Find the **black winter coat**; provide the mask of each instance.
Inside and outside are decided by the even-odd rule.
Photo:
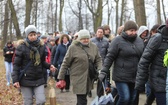
[[[3,52],[4,60],[8,62],[12,62],[12,58],[15,51],[15,47],[13,47],[13,45],[10,47],[8,47],[7,45],[3,48]],[[9,52],[7,51],[12,52],[10,54],[6,54],[6,52]]]
[[[168,49],[168,32],[167,34],[163,34],[163,32],[164,26],[161,26],[158,33],[151,37],[145,49],[141,58],[138,66],[138,70],[136,78],[136,83],[135,88],[141,91],[144,89],[144,86],[148,79],[148,75],[149,77],[149,82],[152,89],[156,92],[165,92],[166,84],[166,75],[167,71],[166,67],[163,67],[163,59],[165,51]],[[149,67],[150,65],[150,69],[148,69]]]
[[[127,33],[123,32],[121,36],[118,36],[113,39],[109,48],[108,53],[105,59],[102,71],[100,72],[104,72],[107,73],[107,72],[110,68],[114,61],[114,65],[112,77],[113,80],[119,82],[129,82],[134,83],[135,81],[137,69],[137,66],[141,55],[143,51],[144,45],[143,41],[138,37],[132,42],[129,41],[122,36]]]
[[[19,45],[16,49],[16,50],[14,62],[13,71],[12,75],[13,83],[18,82],[20,83],[21,86],[39,86],[45,83],[44,76],[44,71],[43,67],[47,68],[48,70],[50,66],[50,64],[46,63],[45,60],[45,46],[41,44],[39,48],[38,49],[38,50],[40,54],[41,62],[38,66],[34,66],[34,62],[33,64],[32,60],[30,65],[27,69],[25,74],[20,81],[18,79],[19,74],[19,70],[23,70],[30,60],[30,49],[24,44]]]

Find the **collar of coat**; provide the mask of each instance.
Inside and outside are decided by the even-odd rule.
[[[76,40],[73,40],[72,44],[79,46],[80,46],[81,42],[80,44],[80,41]],[[90,47],[92,43],[93,42],[89,41],[88,47]]]

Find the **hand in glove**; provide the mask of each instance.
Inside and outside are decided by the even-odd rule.
[[[98,77],[100,81],[103,81],[105,79],[106,73],[102,72],[100,72]]]

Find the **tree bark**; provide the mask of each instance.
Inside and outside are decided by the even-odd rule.
[[[139,26],[144,25],[146,25],[146,16],[145,7],[144,0],[133,0],[134,8],[135,12],[135,16],[136,22]]]
[[[118,8],[119,0],[115,0],[116,4],[116,28],[115,32],[117,33],[118,25],[119,25],[118,20],[119,22],[118,17]]]
[[[62,15],[64,4],[64,0],[60,0],[60,6],[59,19],[59,31],[62,32],[63,31],[62,24]]]
[[[164,3],[163,2],[165,1],[162,0],[162,7],[164,19],[165,22],[166,20],[166,16]]]
[[[17,39],[21,39],[21,35],[18,21],[16,14],[16,12],[14,8],[14,6],[12,0],[8,0],[9,7],[11,11],[11,15],[14,26],[14,27],[16,31],[16,33]]]
[[[93,20],[93,24],[94,32],[96,32],[97,28],[97,27],[101,26],[102,22],[102,18],[103,6],[103,0],[98,0],[97,7],[96,5],[93,9],[92,2],[94,1],[91,1],[90,5],[88,0],[85,0],[85,2],[89,10],[92,14]],[[95,8],[96,7],[98,8]]]
[[[31,12],[32,8],[33,0],[26,0],[26,9],[25,14],[26,12],[25,17],[25,26],[26,28],[29,24],[30,25]]]
[[[5,45],[8,39],[8,27],[9,21],[8,16],[9,18],[8,8],[8,4],[6,2],[5,7],[5,13],[4,18],[5,22],[4,20],[3,34],[1,35],[3,35],[3,39],[1,44],[1,48],[3,48]]]
[[[157,0],[157,20],[158,24],[161,24],[161,18],[160,5],[160,0]]]

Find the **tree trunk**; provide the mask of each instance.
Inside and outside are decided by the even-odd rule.
[[[4,20],[3,34],[1,35],[3,35],[3,39],[1,44],[1,48],[3,48],[6,43],[8,39],[8,27],[9,21],[8,16],[9,18],[8,8],[8,4],[6,2],[5,7],[5,13],[4,18],[5,22]]]
[[[97,11],[94,17],[95,17],[94,22],[95,23],[94,28],[94,32],[96,32],[97,28],[97,27],[101,26],[102,20],[102,16],[103,8],[102,3],[103,5],[102,1],[103,2],[102,0],[98,0],[98,6]]]
[[[144,0],[133,0],[134,8],[135,12],[135,16],[136,22],[139,26],[144,25],[146,25],[146,16],[145,7]]]
[[[79,20],[79,24],[78,31],[82,29],[83,29],[83,24],[82,11],[81,12],[82,8],[82,0],[79,0],[78,6],[79,10],[79,18],[78,16]]]
[[[122,5],[121,9],[120,22],[120,26],[124,25],[123,24],[123,17],[125,5],[125,3],[126,5],[125,0],[122,0],[122,4],[121,7]]]
[[[163,11],[164,21],[166,21],[166,16],[164,3],[163,2],[165,1],[162,0],[162,7]]]
[[[30,21],[31,15],[30,17],[31,13],[33,0],[26,0],[26,9],[25,14],[26,12],[25,16],[26,14],[25,19],[25,26],[26,28],[29,24],[30,26]]]
[[[8,0],[9,7],[11,11],[11,15],[14,26],[14,27],[16,31],[16,33],[17,39],[21,39],[21,35],[18,21],[16,14],[16,12],[14,8],[14,6],[12,0]]]
[[[161,24],[161,18],[160,5],[160,0],[157,0],[157,20],[158,24]]]
[[[63,31],[62,24],[62,15],[64,4],[64,0],[60,0],[60,6],[59,19],[59,31],[62,32]]]
[[[37,26],[37,19],[38,7],[38,0],[36,0],[35,5],[35,23],[34,21],[36,28]]]
[[[116,28],[115,33],[117,33],[118,25],[119,25],[118,22],[119,21],[118,18],[118,6],[119,0],[115,0],[116,4]]]
[[[58,0],[56,0],[56,4],[55,11],[55,25],[54,28],[56,32],[57,30],[57,10]]]
[[[85,0],[85,2],[88,8],[92,14],[93,20],[93,24],[94,32],[96,32],[97,28],[97,27],[101,26],[102,22],[102,18],[103,6],[103,0],[98,0],[98,2],[97,6],[92,7],[94,6],[92,5],[96,5],[92,3],[96,3],[92,1],[94,0],[92,0],[89,6],[89,1],[87,0]],[[95,8],[96,7],[98,8]],[[94,11],[95,10],[97,11]]]

